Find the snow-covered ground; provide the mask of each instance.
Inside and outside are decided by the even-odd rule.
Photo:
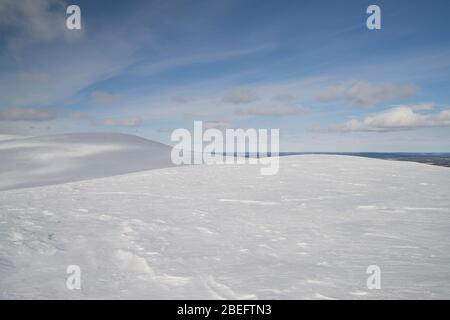
[[[409,162],[400,162],[344,156],[309,155],[280,158],[280,172],[273,176],[261,176],[257,165],[223,165],[174,167],[64,184],[0,192],[0,298],[125,298],[214,299],[218,298],[263,299],[305,299],[450,298],[450,169]],[[66,290],[67,265],[80,265],[82,282],[81,290]],[[381,290],[368,290],[366,286],[366,267],[377,264],[381,269]]]
[[[51,135],[47,136],[19,138],[12,136],[0,136],[0,190],[37,186],[68,182],[109,176],[145,170],[172,166],[170,155],[171,148],[166,145],[131,135],[108,133],[83,133],[77,134]]]

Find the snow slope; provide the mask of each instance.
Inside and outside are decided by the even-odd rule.
[[[0,141],[12,140],[15,139],[28,138],[27,136],[11,135],[0,134]]]
[[[47,136],[0,140],[0,190],[38,186],[110,176],[138,171],[172,166],[170,158],[171,147],[131,135],[111,133],[85,133],[77,134],[51,135]]]
[[[220,165],[175,167],[66,184],[0,192],[0,297],[5,299],[26,298],[119,298],[278,299],[305,299],[450,298],[450,169],[409,162],[399,162],[344,156],[307,156],[281,157],[279,175],[261,177],[258,165]],[[66,266],[78,264],[82,272],[82,290],[66,290]],[[377,264],[381,269],[381,290],[368,290],[366,286],[366,267]]]

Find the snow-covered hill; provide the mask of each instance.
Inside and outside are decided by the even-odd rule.
[[[87,133],[85,134],[75,134],[55,135],[15,139],[11,137],[0,142],[0,190],[37,186],[110,176],[138,171],[173,166],[170,157],[170,147],[159,143],[140,138],[136,136],[112,133]]]
[[[175,167],[65,184],[0,192],[0,298],[210,298],[287,299],[380,298],[450,298],[450,169],[407,162],[399,162],[353,157],[321,155],[282,157],[278,176],[261,176],[256,165],[224,165]],[[81,290],[67,290],[66,285],[66,269],[68,265],[80,265],[82,278]],[[366,269],[371,264],[381,268],[381,290],[368,290]]]

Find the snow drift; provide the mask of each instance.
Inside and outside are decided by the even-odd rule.
[[[409,299],[450,299],[450,169],[409,162],[399,162],[355,157],[322,155],[281,157],[279,175],[261,176],[257,165],[203,165],[168,168],[99,179],[42,187],[0,192],[0,297],[5,299],[30,298],[61,298],[236,299]],[[77,264],[81,269],[81,290],[67,290],[66,285],[66,267]],[[381,270],[381,290],[368,290],[366,269],[371,265],[377,265]]]
[[[15,139],[11,138],[0,142],[0,190],[37,186],[103,177],[139,171],[173,166],[170,159],[171,147],[135,136],[115,133],[88,133],[84,134],[67,134]]]

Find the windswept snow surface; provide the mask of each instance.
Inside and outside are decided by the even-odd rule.
[[[173,166],[170,157],[171,147],[135,136],[113,133],[84,133],[80,134],[50,135],[37,137],[0,140],[0,190],[47,185],[109,176],[139,171]]]
[[[168,168],[66,184],[0,192],[0,296],[5,299],[30,298],[58,298],[237,299],[407,299],[450,298],[450,169],[409,162],[398,162],[347,156],[308,156],[281,157],[279,175],[261,176],[258,165],[205,165]],[[81,290],[66,290],[67,265],[78,265],[81,269]],[[369,290],[366,285],[368,265],[378,265],[381,270],[381,289]]]

